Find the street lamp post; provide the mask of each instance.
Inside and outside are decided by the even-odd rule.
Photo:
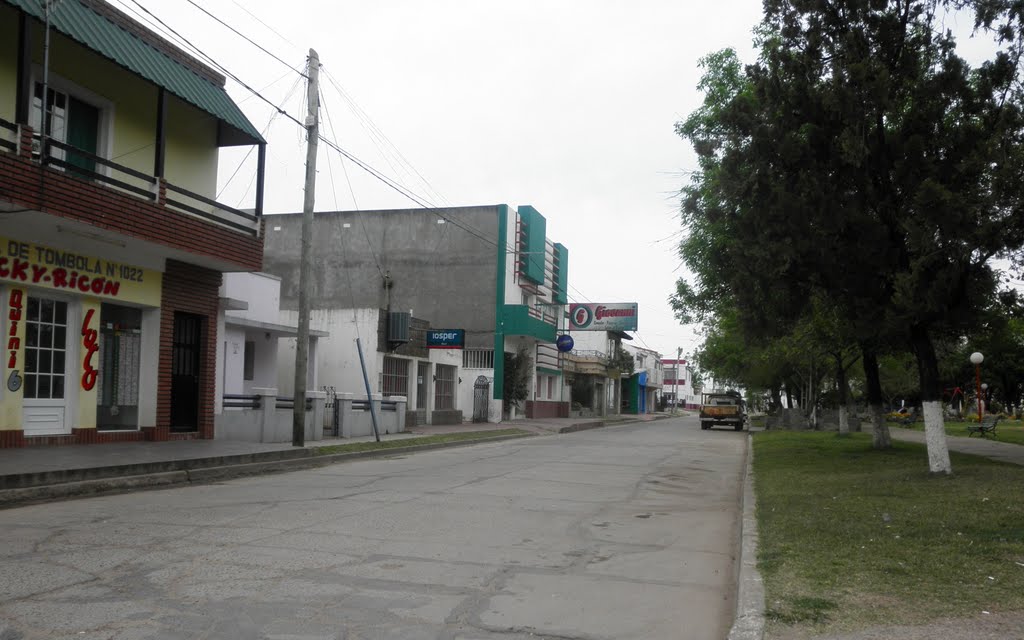
[[[989,387],[987,383],[982,383],[981,385],[982,401],[981,399],[983,409],[982,412],[987,411],[987,404],[988,406],[987,397],[987,391]]]
[[[673,415],[677,414],[679,397],[678,394],[678,388],[679,376],[681,372],[681,347],[677,347],[677,355],[674,380],[673,405]]]
[[[975,352],[970,355],[970,362],[975,365],[976,373],[976,396],[978,408],[978,419],[980,424],[982,417],[982,401],[981,399],[982,387],[980,379],[980,365],[984,359],[983,353]]]

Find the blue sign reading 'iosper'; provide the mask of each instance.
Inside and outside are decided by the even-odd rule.
[[[440,329],[438,330],[429,330],[426,334],[426,344],[427,348],[462,349],[464,346],[465,331],[461,329]]]

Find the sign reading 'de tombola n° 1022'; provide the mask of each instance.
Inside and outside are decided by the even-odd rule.
[[[462,349],[464,345],[465,331],[461,329],[441,329],[439,330],[429,330],[426,334],[426,345],[428,349]]]
[[[96,257],[11,239],[0,236],[0,282],[71,292],[104,298],[127,301],[154,306],[160,306],[162,284],[162,276],[160,272]]]
[[[618,303],[606,304],[580,303],[570,305],[569,316],[571,330],[598,331],[616,331],[637,330],[638,303]]]

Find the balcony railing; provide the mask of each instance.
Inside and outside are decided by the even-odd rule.
[[[59,169],[68,175],[104,185],[115,190],[159,205],[159,181],[157,177],[125,166],[80,148],[49,138],[44,143],[37,133],[33,138],[33,158],[41,164]],[[164,181],[166,192],[177,194],[174,198],[166,197],[163,206],[253,235],[259,234],[259,219],[257,215],[231,207]],[[0,151],[15,153],[19,151],[20,126],[0,118]]]
[[[0,120],[0,148],[11,152],[16,153],[18,149],[18,140],[19,126],[1,119]]]

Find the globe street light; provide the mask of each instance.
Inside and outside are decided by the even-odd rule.
[[[970,362],[974,364],[976,369],[976,395],[978,406],[978,419],[980,424],[982,417],[980,370],[980,365],[984,359],[983,353],[975,352],[970,355]]]

